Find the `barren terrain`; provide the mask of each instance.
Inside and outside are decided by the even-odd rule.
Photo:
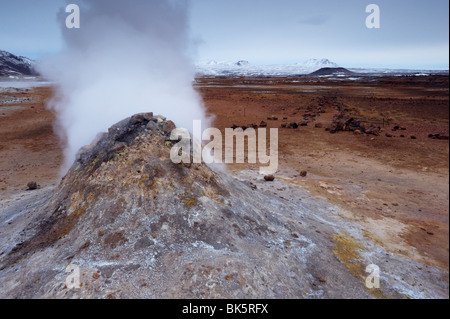
[[[198,80],[198,86],[210,115],[215,116],[214,126],[223,129],[232,125],[245,126],[266,121],[269,127],[279,128],[280,178],[292,184],[298,185],[339,206],[344,217],[360,222],[367,229],[367,235],[381,243],[387,248],[430,264],[438,265],[448,270],[449,254],[448,214],[449,186],[449,141],[429,139],[428,134],[448,133],[449,108],[448,103],[448,77],[388,77],[375,80],[370,78],[359,82],[297,78],[231,79],[206,78]],[[332,120],[338,109],[348,108],[354,117],[382,127],[381,136],[365,135],[356,135],[351,132],[340,132],[332,135],[324,129]],[[305,114],[313,113],[320,104],[326,113],[319,114],[308,126],[295,129],[281,128],[282,123],[303,122]],[[391,132],[395,126],[402,126],[407,130]],[[230,169],[238,170],[252,166],[248,165],[235,166]],[[308,177],[302,178],[299,173],[305,169]],[[275,122],[267,119],[272,116],[279,118]],[[315,128],[316,123],[322,124],[323,128]]]
[[[62,162],[62,155],[61,144],[53,129],[55,118],[54,114],[45,108],[45,104],[51,93],[51,88],[45,88],[22,89],[0,89],[0,152],[1,156],[0,169],[0,200],[27,188],[27,183],[34,180],[38,181],[42,187],[57,184],[59,176],[59,168]]]
[[[357,82],[327,79],[287,78],[199,78],[195,85],[203,97],[208,114],[214,117],[214,126],[222,130],[233,125],[247,126],[265,121],[269,127],[279,128],[279,141],[280,169],[273,184],[267,183],[256,172],[260,165],[236,164],[228,167],[236,177],[253,182],[259,188],[286,201],[301,205],[302,201],[310,202],[313,197],[338,207],[338,217],[361,225],[365,236],[391,253],[413,260],[418,264],[441,269],[447,276],[448,286],[449,242],[448,210],[449,190],[449,140],[430,139],[429,134],[448,133],[449,91],[448,77],[423,77],[366,78]],[[44,106],[51,93],[51,88],[35,88],[28,90],[0,90],[0,210],[12,206],[23,197],[30,199],[34,192],[26,191],[28,181],[35,181],[43,188],[51,188],[59,182],[59,168],[62,162],[61,144],[53,129],[55,115]],[[353,133],[346,131],[332,134],[324,128],[344,109],[348,109],[351,116],[361,120],[367,127],[372,123],[382,128],[380,136]],[[353,273],[351,253],[359,246],[344,234],[338,235],[326,234],[317,229],[318,236],[330,237],[335,246],[333,252],[337,259]],[[282,128],[283,123],[295,123],[308,122],[306,126],[295,128]],[[437,292],[438,297],[448,295],[448,290]],[[410,272],[420,276],[422,267]],[[311,196],[296,196],[307,191]],[[301,176],[301,171],[307,171],[307,176]],[[393,130],[397,126],[403,130]]]

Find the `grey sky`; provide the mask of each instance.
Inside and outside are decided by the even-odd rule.
[[[341,65],[349,67],[378,67],[448,69],[449,49],[449,2],[445,0],[324,0],[307,1],[301,0],[191,0],[191,33],[198,44],[196,60],[236,60],[245,59],[255,64],[269,64],[301,62],[309,58],[327,58]],[[60,51],[63,46],[60,34],[60,26],[56,21],[56,14],[64,1],[58,0],[0,0],[0,48],[21,55],[37,58]],[[366,29],[365,20],[368,15],[365,11],[366,6],[372,3],[379,4],[381,11],[381,29]],[[130,5],[130,1],[124,1],[124,5]]]

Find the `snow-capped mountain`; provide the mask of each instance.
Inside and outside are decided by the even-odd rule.
[[[35,69],[35,62],[25,57],[21,57],[17,56],[5,51],[0,50],[0,76],[11,76],[26,75],[30,76],[39,75]]]
[[[311,72],[317,71],[318,70],[322,68],[336,68],[340,67],[339,65],[327,59],[309,59],[303,63],[298,65],[304,69],[312,70]]]

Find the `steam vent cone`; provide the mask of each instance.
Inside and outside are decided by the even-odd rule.
[[[81,150],[74,164],[56,188],[40,190],[30,202],[4,214],[17,214],[16,222],[25,219],[26,228],[13,229],[0,253],[1,285],[0,297],[19,298],[301,298],[307,296],[360,298],[370,296],[358,275],[352,274],[335,256],[329,234],[336,232],[315,217],[321,210],[313,212],[255,188],[248,182],[239,180],[228,173],[217,173],[205,165],[174,164],[170,158],[171,143],[168,138],[174,124],[149,112],[128,118],[114,125],[93,144]],[[81,287],[71,288],[67,281],[69,264],[78,267]],[[315,232],[321,226],[322,234]]]

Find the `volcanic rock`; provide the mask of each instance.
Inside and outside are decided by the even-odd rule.
[[[36,182],[32,181],[33,182],[30,182],[27,184],[28,190],[34,190],[38,189],[38,184]]]
[[[364,132],[367,134],[372,135],[379,136],[381,132],[381,128],[379,127],[371,126]]]
[[[169,120],[170,121],[165,122],[163,126],[163,130],[165,134],[170,135],[173,130],[176,129],[176,125],[173,123],[175,122],[173,122]]]
[[[152,131],[156,131],[158,128],[158,126],[156,122],[152,120],[153,121],[149,121],[147,125],[146,129]]]
[[[153,113],[149,112],[151,113],[143,113],[137,114],[131,117],[130,124],[134,125],[140,123],[147,123],[153,119]]]
[[[428,137],[432,139],[445,140],[449,140],[449,134],[444,132],[443,133],[435,134],[429,134],[429,136]]]

